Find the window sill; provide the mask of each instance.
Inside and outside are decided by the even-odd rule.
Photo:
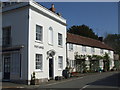
[[[36,43],[40,43],[43,44],[43,42],[38,40],[35,40]]]
[[[62,71],[64,69],[58,69],[58,71]]]
[[[63,48],[63,46],[59,45],[58,46],[58,47]]]
[[[53,46],[53,44],[49,44],[48,42],[48,45]]]
[[[72,52],[74,51],[72,50],[68,50]]]
[[[43,72],[43,70],[37,69],[39,70],[35,70],[35,72]]]

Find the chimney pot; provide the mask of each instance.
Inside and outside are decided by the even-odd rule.
[[[99,39],[102,43],[103,41],[103,37],[99,37]]]
[[[54,4],[52,4],[50,10],[55,13],[56,9],[54,8]]]
[[[53,3],[51,7],[54,8],[54,4]]]

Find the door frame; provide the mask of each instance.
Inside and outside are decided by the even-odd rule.
[[[52,57],[50,57],[49,60],[49,79],[54,79],[54,58]],[[52,60],[52,68],[53,66],[52,71],[52,77],[50,77],[50,59]]]
[[[11,58],[10,54],[6,54],[8,55],[4,55],[3,58],[3,72],[4,70],[3,75],[3,79],[8,80],[10,80],[10,74],[11,68],[10,70],[11,66]],[[10,64],[9,69],[9,78],[5,78],[5,58],[9,58],[10,62],[9,60],[9,66]]]

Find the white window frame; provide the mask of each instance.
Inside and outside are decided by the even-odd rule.
[[[69,46],[69,50],[73,50],[73,44],[70,43]]]
[[[86,46],[82,46],[82,50],[83,52],[87,52]]]
[[[36,71],[42,71],[43,70],[43,55],[42,54],[35,54],[35,69]],[[38,69],[37,67],[39,67]],[[37,56],[37,55],[39,55]],[[39,56],[39,57],[38,57]]]
[[[70,67],[74,68],[75,66],[75,60],[70,60]]]
[[[43,42],[43,27],[39,25],[36,24],[36,38],[35,36],[36,39],[34,40],[38,41]],[[42,30],[38,32],[37,29],[37,27],[42,28],[39,30]],[[40,34],[40,32],[41,32],[41,33]]]
[[[100,49],[100,53],[103,54],[104,53],[103,49]]]
[[[58,41],[58,46],[62,46],[63,44],[63,35],[60,33],[58,33]],[[61,34],[61,37],[59,37],[60,36]]]
[[[53,45],[53,29],[52,27],[49,27],[48,34],[48,44]],[[51,41],[49,37],[51,36],[51,37]],[[51,35],[51,34],[52,34],[52,35]]]
[[[108,54],[111,55],[111,51],[109,50],[108,49]]]
[[[91,52],[94,53],[95,53],[95,48],[93,47],[91,47]]]
[[[62,70],[63,68],[63,56],[58,56],[58,70]],[[60,62],[60,60],[61,60],[61,61]]]

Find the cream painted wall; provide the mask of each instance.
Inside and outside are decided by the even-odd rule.
[[[93,52],[95,53],[91,52],[91,47],[87,46],[86,47],[87,52],[86,50],[86,52],[82,51],[82,45],[79,45],[73,44],[73,50],[69,50],[69,43],[67,43],[67,56],[68,60],[75,60],[75,57],[74,56],[77,51],[78,53],[78,55],[94,55],[92,54],[97,55],[101,55],[102,56],[106,53],[104,52],[109,53],[109,50],[103,49],[103,53],[100,53],[101,48],[100,50],[100,48],[95,48],[95,52]],[[113,56],[114,52],[112,51],[110,51],[110,54],[109,54],[111,62],[110,63],[110,70],[114,65],[114,60]],[[103,67],[103,63],[101,62],[100,66],[103,68],[102,65]]]

